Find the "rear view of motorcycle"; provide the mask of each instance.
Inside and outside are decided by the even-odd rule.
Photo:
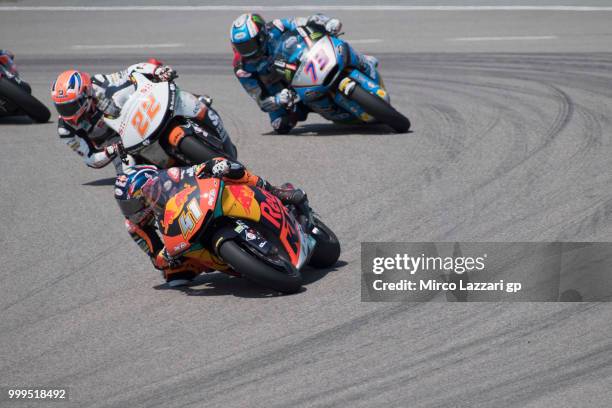
[[[50,112],[47,107],[43,104],[31,94],[31,86],[20,78],[20,77],[10,55],[0,53],[0,116],[27,115],[35,121],[39,123],[47,123],[50,117]]]
[[[140,162],[151,163],[161,168],[202,163],[212,158],[221,156],[233,159],[237,158],[237,151],[229,136],[219,124],[221,119],[210,107],[209,101],[199,115],[208,115],[212,126],[206,127],[192,119],[180,114],[191,106],[201,106],[195,96],[179,90],[174,82],[151,82],[142,74],[134,73],[132,77],[136,88],[122,107],[119,117],[115,118],[108,117],[104,119],[108,126],[117,132],[126,151]],[[186,102],[185,98],[193,99]]]

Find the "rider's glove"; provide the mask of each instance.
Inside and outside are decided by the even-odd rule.
[[[104,150],[108,158],[113,157],[113,155],[117,155],[121,158],[123,162],[127,164],[128,160],[127,153],[122,143],[120,142],[118,143],[114,143],[111,145],[105,147]]]
[[[342,24],[339,19],[335,18],[330,18],[325,25],[325,30],[330,34],[334,36],[337,36],[340,32],[342,28]]]
[[[104,150],[106,154],[109,158],[119,153],[119,150],[120,148],[118,144],[111,144],[113,145],[106,146],[104,149]]]
[[[262,110],[266,112],[271,112],[279,109],[279,106],[277,105],[275,96],[270,96],[259,100],[259,105]]]
[[[225,159],[220,160],[216,160],[210,163],[210,167],[205,170],[214,177],[221,178],[229,174],[231,167],[230,162]]]
[[[155,77],[159,80],[163,82],[168,82],[178,77],[178,75],[176,71],[171,67],[167,65],[164,65],[157,67],[154,72]]]
[[[160,250],[153,260],[154,267],[160,270],[164,270],[164,269],[177,267],[181,265],[182,261],[178,258],[174,258],[169,255],[165,247],[161,250]]]
[[[96,99],[96,105],[97,109],[104,113],[104,115],[114,118],[120,117],[121,110],[114,102],[114,101],[111,97],[107,97],[103,90],[100,92],[96,93],[95,97]]]
[[[274,96],[276,105],[287,109],[291,107],[296,102],[296,97],[295,93],[290,90],[285,88]]]
[[[209,177],[234,179],[235,180],[243,178],[245,174],[246,170],[242,164],[238,162],[234,162],[223,158],[214,158],[201,165],[197,166],[196,173],[199,178],[205,178]]]

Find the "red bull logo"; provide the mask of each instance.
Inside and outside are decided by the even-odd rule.
[[[169,227],[179,215],[189,196],[196,188],[195,186],[188,186],[172,197],[169,201],[165,208],[164,213],[164,217],[163,221],[164,227],[164,232],[167,233]]]
[[[250,215],[251,211],[251,206],[254,195],[253,190],[244,186],[238,185],[232,185],[228,187],[230,191],[236,200],[241,204],[244,209],[246,213]]]

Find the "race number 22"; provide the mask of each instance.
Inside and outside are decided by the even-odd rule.
[[[138,132],[141,137],[144,138],[151,121],[153,120],[160,110],[160,104],[155,99],[154,95],[150,94],[147,100],[144,101],[134,115],[131,122],[134,127]]]

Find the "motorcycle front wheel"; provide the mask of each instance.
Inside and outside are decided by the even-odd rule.
[[[221,244],[218,251],[222,259],[232,267],[237,272],[243,276],[263,286],[268,287],[286,294],[296,293],[300,290],[302,283],[301,274],[296,270],[288,271],[284,273],[276,269],[250,254],[242,248],[234,240],[227,240]]]
[[[409,119],[399,112],[388,103],[379,97],[363,89],[360,85],[356,84],[350,96],[348,97],[356,102],[369,114],[379,121],[386,124],[392,128],[398,133],[406,133],[410,128],[410,123]]]
[[[26,90],[15,84],[3,76],[0,80],[0,94],[11,101],[35,121],[39,123],[45,123],[49,121],[51,114],[47,107],[44,105],[33,96],[29,94]]]

